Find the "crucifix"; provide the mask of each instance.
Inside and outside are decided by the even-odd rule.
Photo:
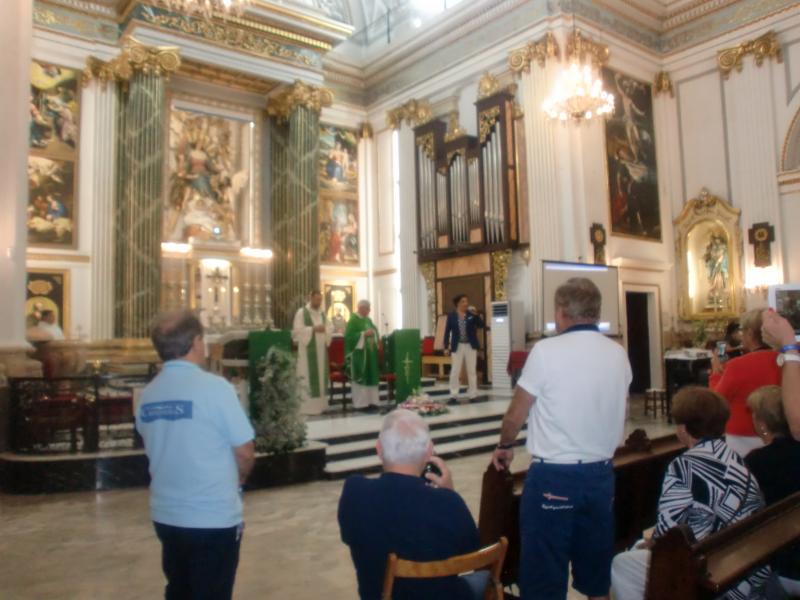
[[[767,222],[755,223],[748,231],[749,242],[754,246],[754,265],[757,267],[767,267],[772,264],[771,253],[771,243],[775,240],[774,227]]]
[[[410,353],[407,352],[404,359],[402,363],[404,367],[404,375],[407,382],[411,379],[411,367],[413,363],[410,357]]]
[[[213,285],[212,292],[213,290],[213,300],[214,304],[213,309],[213,313],[209,319],[209,324],[213,330],[218,325],[224,325],[225,321],[224,317],[220,320],[219,311],[220,294],[225,292],[225,288],[221,285],[228,280],[228,276],[223,274],[220,267],[216,267],[214,271],[206,277]]]

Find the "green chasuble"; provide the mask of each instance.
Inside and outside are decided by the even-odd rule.
[[[369,317],[362,317],[354,311],[351,316],[345,331],[345,347],[348,372],[351,381],[366,386],[379,386],[378,351],[377,347],[378,335],[377,329]],[[375,330],[375,335],[370,337],[363,336],[363,344],[359,345],[362,333],[369,329]]]
[[[324,362],[322,376],[324,381],[320,381],[320,373],[317,344],[319,343],[316,332],[313,332],[311,342],[306,345],[306,352],[308,372],[309,391],[312,398],[323,396],[328,388],[329,368],[328,361]],[[303,309],[304,326],[313,328],[315,326],[308,308],[304,307]],[[324,311],[319,311],[323,325],[326,325],[326,321]]]

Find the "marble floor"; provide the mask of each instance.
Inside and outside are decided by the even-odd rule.
[[[163,578],[160,568],[160,548],[149,521],[146,489],[39,496],[0,496],[0,600],[56,599],[75,600],[137,600],[163,597]],[[347,549],[340,541],[335,512],[343,481],[319,481],[314,483],[250,492],[245,497],[246,526],[234,598],[241,600],[272,598],[294,600],[351,600],[356,597],[356,581]],[[450,460],[456,486],[475,516],[478,512],[481,478],[490,458],[488,453]],[[627,429],[644,426],[651,437],[673,432],[663,419],[643,419],[640,403],[632,404]],[[521,450],[514,464],[522,467],[528,458]]]

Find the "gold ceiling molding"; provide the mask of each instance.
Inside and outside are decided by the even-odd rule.
[[[668,93],[670,97],[674,97],[674,90],[670,75],[667,71],[661,71],[656,74],[654,81],[654,94],[657,96],[663,93]]]
[[[576,60],[580,62],[590,62],[594,67],[598,68],[603,65],[608,61],[610,54],[608,46],[593,41],[584,37],[580,30],[576,30],[568,36],[565,55],[568,61]]]
[[[83,84],[87,85],[92,79],[96,79],[105,85],[112,81],[126,83],[131,79],[135,72],[167,77],[178,70],[181,65],[178,46],[156,47],[146,46],[132,37],[127,39],[120,55],[107,62],[91,56],[87,58],[87,64],[84,70]]]
[[[433,113],[430,103],[426,101],[412,99],[400,106],[387,112],[386,117],[387,126],[391,129],[399,129],[404,121],[412,126],[418,126],[427,123],[433,119]]]
[[[557,41],[554,35],[549,31],[540,40],[533,42],[528,42],[524,47],[513,50],[509,53],[508,63],[510,68],[514,74],[519,75],[530,72],[530,64],[535,61],[540,67],[544,67],[547,59],[553,58],[560,59],[560,49]]]
[[[274,96],[268,100],[267,111],[268,115],[275,118],[279,121],[286,121],[294,110],[299,107],[304,107],[313,112],[320,113],[323,107],[330,107],[333,103],[333,92],[327,88],[314,86],[298,80],[293,84],[283,89]]]
[[[277,87],[277,82],[249,75],[243,73],[190,60],[182,59],[178,74],[191,79],[208,82],[230,88],[265,96]]]
[[[765,59],[774,58],[778,63],[782,63],[782,50],[775,31],[770,31],[755,39],[744,42],[735,47],[723,50],[718,52],[718,65],[724,79],[728,79],[732,71],[742,72],[743,67],[743,58],[747,55],[753,55],[756,65],[760,67]]]
[[[458,139],[467,135],[467,132],[459,125],[459,114],[456,110],[449,112],[448,129],[444,137],[444,141],[447,142]]]

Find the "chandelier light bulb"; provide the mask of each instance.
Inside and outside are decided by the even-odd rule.
[[[614,97],[604,90],[602,81],[596,74],[590,63],[582,64],[577,61],[572,61],[567,68],[562,68],[556,79],[552,91],[542,104],[542,109],[549,118],[563,122],[571,119],[575,121],[590,120],[598,115],[602,117],[610,115],[614,110]]]

